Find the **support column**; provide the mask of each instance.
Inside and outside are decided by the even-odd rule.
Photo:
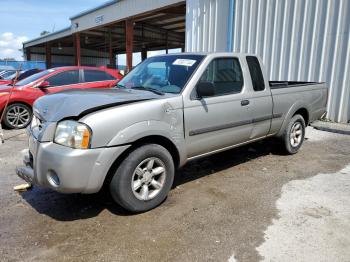
[[[134,23],[132,19],[129,19],[125,21],[126,28],[125,26],[126,44],[126,57],[127,71],[129,72],[132,68],[133,49],[133,43],[134,27]]]
[[[166,32],[166,54],[168,54],[168,32]]]
[[[147,60],[147,50],[144,46],[141,51],[141,58],[143,62],[146,58]]]
[[[74,42],[75,58],[75,64],[76,66],[80,66],[81,64],[81,52],[80,37],[80,33],[76,33],[72,36],[74,37]]]
[[[31,51],[29,47],[25,49],[27,50],[25,52],[26,56],[26,60],[28,61],[31,61]]]
[[[113,51],[113,50],[112,33],[110,29],[109,34],[109,65],[113,67],[114,69],[116,66],[115,60],[115,55]]]
[[[51,45],[50,43],[46,43],[45,47],[45,51],[46,65],[47,68],[51,68],[52,67],[51,54]]]

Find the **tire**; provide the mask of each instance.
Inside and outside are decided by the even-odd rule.
[[[175,169],[173,159],[169,152],[162,146],[155,144],[147,144],[133,150],[123,161],[117,169],[110,183],[110,191],[113,198],[117,203],[125,209],[134,213],[147,211],[154,208],[163,202],[167,196],[173,183]]]
[[[305,123],[304,118],[300,115],[297,114],[292,117],[282,137],[283,147],[285,153],[290,154],[294,154],[298,152],[303,143],[305,135]]]
[[[24,104],[19,103],[15,103],[7,106],[6,111],[4,115],[3,124],[9,129],[19,129],[24,128],[30,124],[32,117],[32,111],[30,107]]]

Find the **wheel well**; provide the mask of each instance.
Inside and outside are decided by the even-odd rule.
[[[157,144],[162,146],[168,150],[172,157],[174,162],[175,167],[177,167],[179,166],[180,158],[179,153],[176,147],[173,143],[172,141],[165,137],[156,135],[154,136],[149,136],[142,138],[138,140],[133,143],[131,148],[134,149],[144,144]]]
[[[297,115],[298,114],[302,116],[304,118],[306,126],[309,124],[309,114],[307,110],[308,109],[302,108],[299,109],[295,112],[293,116]]]
[[[13,102],[9,102],[7,106],[7,107],[14,104],[21,104],[27,106],[32,110],[32,106],[29,104],[25,102],[19,101],[11,101]]]
[[[104,182],[104,186],[108,186],[117,168],[121,163],[132,151],[141,146],[145,144],[157,144],[162,146],[168,150],[171,155],[173,159],[175,168],[179,167],[180,161],[180,156],[178,151],[176,147],[173,143],[172,141],[167,138],[162,136],[154,135],[155,136],[150,136],[144,137],[135,141],[135,142],[131,143],[131,146],[120,155],[114,162],[110,168],[107,174]]]

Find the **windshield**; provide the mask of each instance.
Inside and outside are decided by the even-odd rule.
[[[203,55],[167,55],[163,56],[158,56],[149,58],[137,66],[118,83],[116,87],[123,88],[131,88],[157,91],[163,93],[173,93],[177,94],[181,92],[185,85],[204,57]]]
[[[26,85],[33,82],[46,75],[53,72],[55,70],[51,69],[48,69],[50,70],[46,70],[32,75],[22,80],[17,82],[15,85],[18,86]]]

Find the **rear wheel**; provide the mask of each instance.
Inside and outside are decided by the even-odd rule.
[[[110,191],[113,198],[116,202],[124,208],[132,212],[143,212],[151,209],[159,205],[166,197],[172,185],[174,177],[174,165],[173,160],[169,152],[162,146],[154,144],[148,144],[140,147],[131,152],[119,166],[112,179],[110,185]]]
[[[284,133],[282,137],[283,141],[283,145],[285,152],[289,154],[293,154],[297,153],[300,148],[301,147],[304,140],[305,134],[305,122],[302,116],[297,114],[293,116]]]
[[[19,103],[15,103],[7,106],[3,121],[3,122],[6,127],[10,129],[17,129],[24,128],[31,122],[32,116],[32,111],[30,107],[24,104]]]

